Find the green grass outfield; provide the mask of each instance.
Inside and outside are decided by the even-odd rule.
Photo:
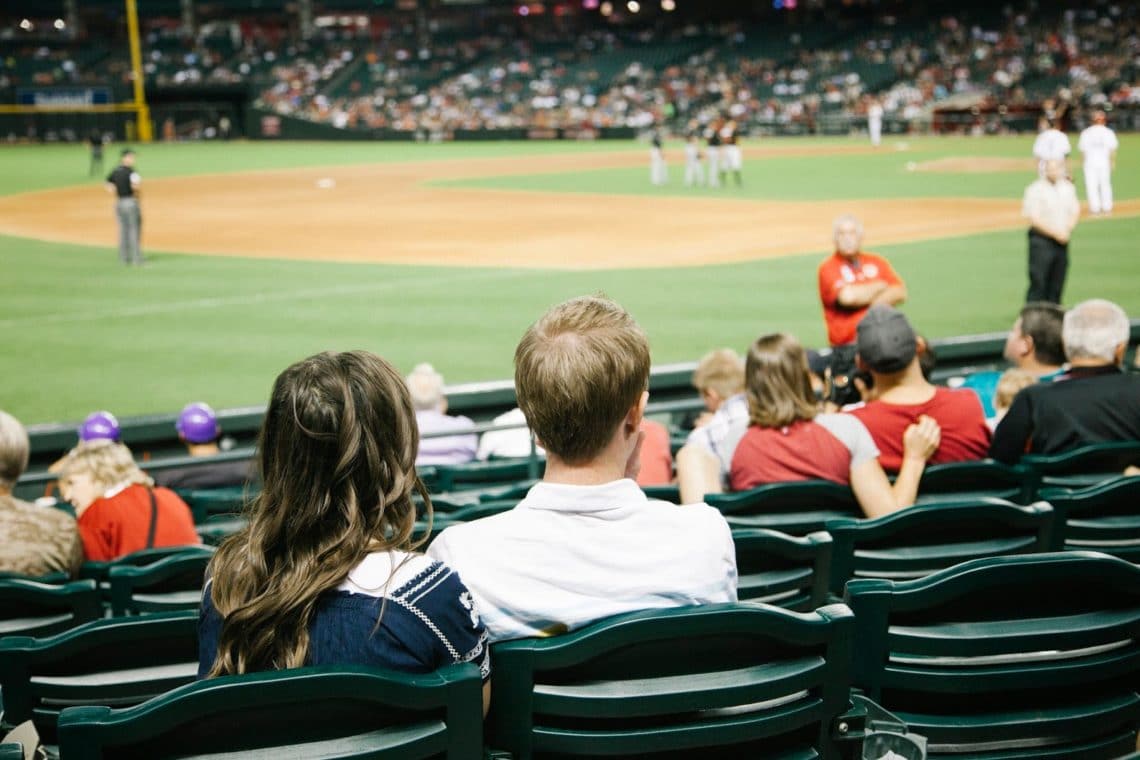
[[[549,305],[570,296],[603,290],[629,308],[650,333],[655,364],[695,359],[709,348],[726,345],[742,349],[762,331],[787,330],[816,345],[825,339],[815,289],[815,268],[826,251],[738,264],[686,268],[556,272],[498,268],[465,269],[209,257],[177,253],[152,254],[152,267],[124,271],[111,245],[82,246],[0,237],[0,406],[29,423],[79,419],[93,409],[108,408],[123,416],[171,411],[194,399],[225,408],[264,403],[274,376],[290,362],[321,349],[365,348],[382,354],[404,371],[421,361],[432,361],[452,383],[510,377],[514,345],[527,325]],[[908,151],[889,141],[880,153],[748,161],[745,188],[716,190],[726,198],[836,199],[971,196],[1006,198],[1015,205],[1029,177],[1023,173],[935,174],[907,172],[906,163],[955,156],[1028,157],[1029,138],[907,140]],[[910,286],[908,312],[920,330],[933,337],[1006,329],[1020,306],[1026,284],[1024,229],[872,249],[888,255]],[[261,143],[152,145],[139,148],[139,168],[145,179],[223,171],[548,153],[629,150],[631,143],[483,143],[428,145],[377,143]],[[1066,300],[1070,303],[1093,296],[1109,297],[1140,317],[1140,217],[1087,221],[1075,232]],[[680,188],[680,166],[671,167],[672,185],[651,189],[646,168],[486,178],[458,183],[465,186],[563,192],[709,196],[712,191]],[[0,194],[88,183],[83,146],[0,146]],[[1123,138],[1114,185],[1119,199],[1140,198],[1140,135]],[[836,145],[864,146],[863,140],[819,140]],[[820,218],[821,242],[829,236],[830,218]],[[597,219],[582,224],[604,224],[604,206]]]

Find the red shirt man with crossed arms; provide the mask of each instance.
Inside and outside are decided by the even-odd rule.
[[[864,230],[859,219],[852,215],[847,214],[836,218],[833,227],[836,252],[821,263],[818,270],[819,290],[830,345],[834,347],[855,343],[857,325],[872,305],[879,304],[895,306],[903,302],[907,295],[905,284],[885,258],[860,251]]]

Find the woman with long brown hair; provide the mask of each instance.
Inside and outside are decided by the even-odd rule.
[[[427,672],[454,662],[473,661],[489,676],[488,642],[470,594],[450,568],[414,552],[413,525],[417,514],[412,491],[420,492],[430,518],[430,501],[414,467],[419,437],[409,393],[401,376],[388,362],[368,352],[321,353],[288,367],[276,380],[260,434],[257,459],[263,487],[249,508],[249,526],[223,543],[211,563],[199,625],[200,677],[326,664],[370,664],[411,672]]]
[[[876,517],[913,504],[925,463],[938,447],[940,430],[933,419],[924,415],[909,426],[905,433],[903,465],[893,486],[878,461],[879,452],[862,422],[852,415],[821,413],[811,384],[806,352],[795,338],[779,333],[762,336],[750,347],[746,361],[745,377],[751,424],[734,452],[729,478],[732,490],[744,490],[767,483],[819,479],[850,485],[866,516]]]

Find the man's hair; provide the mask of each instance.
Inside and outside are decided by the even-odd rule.
[[[444,377],[429,363],[421,363],[413,368],[406,380],[409,392],[415,409],[419,411],[439,409],[444,399]]]
[[[1021,321],[1020,334],[1030,337],[1033,342],[1035,359],[1040,363],[1055,366],[1059,366],[1065,363],[1065,351],[1062,339],[1062,326],[1065,313],[1063,308],[1055,304],[1044,302],[1034,302],[1025,305],[1019,315]]]
[[[722,399],[726,399],[742,391],[744,387],[744,363],[737,352],[729,348],[724,348],[710,351],[700,359],[692,377],[692,385],[700,391],[712,388]]]
[[[802,420],[813,420],[819,410],[812,387],[806,353],[800,343],[790,335],[777,333],[762,336],[750,347],[746,361],[746,379],[749,410],[751,424],[764,428],[781,428]]]
[[[96,439],[82,442],[68,453],[64,459],[60,476],[64,479],[76,473],[87,473],[95,484],[105,490],[124,482],[148,486],[154,486],[153,480],[139,468],[128,447],[121,443],[106,439]]]
[[[10,491],[20,476],[28,466],[30,447],[29,438],[25,428],[14,416],[0,409],[0,490]]]
[[[124,148],[120,154],[122,157],[131,156],[135,155],[135,150],[128,148]]]
[[[1129,341],[1130,325],[1126,313],[1116,304],[1103,299],[1091,299],[1076,305],[1066,313],[1063,320],[1062,337],[1066,355],[1069,360],[1096,359],[1112,364],[1115,360],[1116,347]]]
[[[863,222],[854,214],[846,213],[838,216],[833,220],[833,239],[838,233],[839,227],[844,224],[850,223],[854,224],[859,235],[862,236],[864,232]]]
[[[572,466],[587,463],[601,453],[628,412],[635,406],[648,385],[650,355],[647,337],[635,320],[620,305],[604,297],[578,297],[553,307],[526,331],[515,352],[515,380],[518,402],[532,430],[546,450]]]

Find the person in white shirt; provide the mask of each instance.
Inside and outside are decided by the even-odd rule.
[[[1023,215],[1029,222],[1029,287],[1026,299],[1027,303],[1038,302],[1060,303],[1068,266],[1068,243],[1079,218],[1080,207],[1073,184],[1065,178],[1063,161],[1053,159],[1045,163],[1045,177],[1035,181],[1026,189],[1023,199]]]
[[[737,601],[737,575],[731,530],[720,512],[704,504],[681,506],[649,499],[634,481],[639,468],[650,363],[649,345],[643,330],[620,305],[600,297],[580,297],[555,306],[527,330],[515,352],[515,381],[519,404],[548,457],[544,477],[512,511],[446,528],[430,546],[426,554],[456,569],[472,595],[492,641],[564,632],[615,614],[638,610]]]
[[[877,99],[872,98],[868,106],[868,127],[870,139],[872,146],[879,146],[881,142],[882,126],[882,122],[884,111],[883,107]]]
[[[1071,144],[1067,135],[1055,127],[1053,122],[1043,118],[1039,123],[1040,131],[1033,145],[1033,156],[1038,159],[1038,173],[1041,178],[1045,178],[1045,165],[1047,161],[1056,160],[1062,162],[1063,176],[1068,176],[1066,161],[1071,151]]]
[[[693,186],[700,186],[704,184],[704,168],[701,161],[701,156],[699,136],[696,132],[692,132],[688,135],[684,151],[685,157],[684,186],[688,187]]]
[[[415,416],[421,437],[416,462],[417,466],[432,465],[463,464],[475,459],[478,443],[478,435],[473,432],[475,424],[469,417],[447,415],[447,400],[444,394],[444,379],[430,364],[424,363],[416,366],[406,379],[415,410]],[[424,437],[435,433],[452,432],[470,431],[465,434],[435,437]]]
[[[1094,214],[1110,214],[1113,206],[1113,194],[1111,182],[1111,173],[1115,166],[1115,155],[1119,145],[1117,138],[1112,129],[1106,126],[1106,116],[1104,111],[1099,110],[1093,113],[1093,124],[1081,132],[1078,142],[1078,150],[1083,156],[1083,167],[1089,211]]]

